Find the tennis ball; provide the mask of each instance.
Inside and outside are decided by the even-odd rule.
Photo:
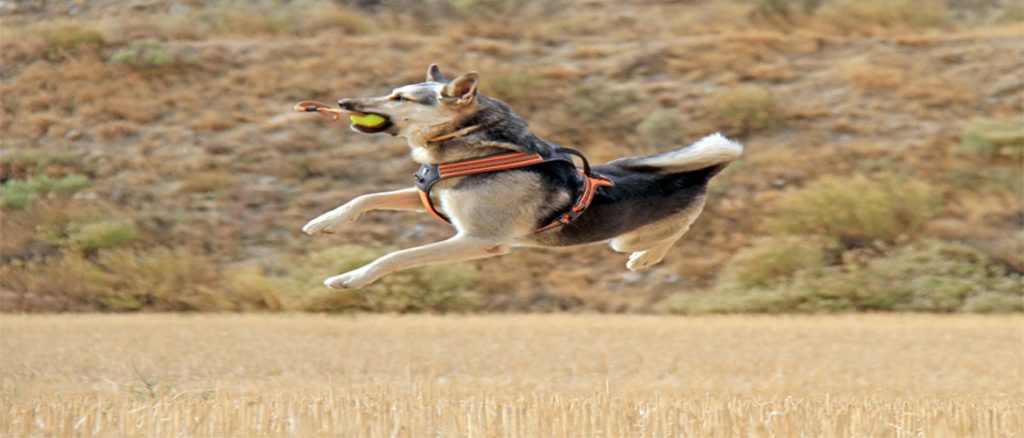
[[[377,126],[385,122],[385,119],[381,116],[376,114],[372,114],[356,115],[352,114],[350,117],[351,122],[363,126],[372,127]]]

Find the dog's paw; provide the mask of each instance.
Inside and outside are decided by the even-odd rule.
[[[377,279],[362,269],[357,270],[327,278],[324,282],[325,286],[336,290],[355,289],[364,287],[374,282]]]
[[[659,263],[663,259],[664,253],[655,251],[647,250],[648,251],[633,252],[630,256],[626,266],[631,271],[636,271],[646,269]]]
[[[324,214],[315,218],[307,223],[302,227],[302,231],[309,235],[327,234],[332,233],[354,222],[359,218],[360,214],[352,208],[345,208],[344,206],[332,211]]]

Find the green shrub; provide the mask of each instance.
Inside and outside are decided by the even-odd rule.
[[[90,181],[87,177],[80,175],[69,175],[56,179],[45,176],[37,176],[22,180],[9,180],[0,187],[0,208],[9,209],[23,209],[29,206],[39,197],[51,194],[65,196],[72,194],[89,186]]]
[[[36,193],[30,189],[27,185],[19,184],[15,181],[9,181],[0,188],[0,207],[12,209],[23,209],[30,205],[36,196]]]
[[[996,23],[1017,23],[1024,22],[1024,3],[1018,2],[1011,2],[1008,4],[1003,4],[993,21]]]
[[[972,156],[987,160],[993,160],[999,158],[1007,158],[1018,160],[1024,156],[1024,117],[1014,120],[1003,120],[983,118],[973,119],[966,123],[962,130],[961,137],[961,142],[957,150],[961,154]]]
[[[681,125],[682,115],[680,111],[673,109],[658,109],[646,115],[637,126],[637,133],[644,152],[655,152],[668,149],[672,147],[676,147],[684,141]]]
[[[1024,181],[1021,177],[1019,169],[1015,167],[996,167],[969,162],[962,162],[953,165],[943,176],[946,182],[959,187],[981,192],[996,189],[1001,189],[1016,193],[1024,192]]]
[[[753,246],[739,251],[724,268],[719,276],[718,285],[734,289],[750,289],[771,287],[788,281],[799,271],[818,271],[824,267],[825,252],[823,242],[817,238],[805,236],[779,236],[763,238],[755,242]]]
[[[391,274],[363,289],[340,291],[328,289],[322,283],[324,278],[356,269],[383,255],[385,251],[357,246],[344,246],[313,253],[293,265],[294,269],[276,280],[279,289],[287,296],[300,298],[293,301],[296,308],[309,311],[328,312],[361,310],[376,311],[418,312],[427,311],[462,311],[472,309],[476,304],[476,298],[470,289],[475,280],[475,272],[465,265],[436,265],[406,270]]]
[[[721,283],[711,292],[677,295],[669,298],[661,307],[676,313],[795,312],[894,311],[966,312],[1005,312],[1020,311],[1024,296],[1024,283],[1019,275],[1011,274],[975,249],[964,245],[938,241],[925,241],[896,249],[886,256],[871,260],[862,266],[850,266],[800,270],[790,280],[751,289],[738,288],[726,281]]]
[[[448,0],[449,5],[460,15],[466,18],[495,18],[499,17],[519,15],[533,0]]]
[[[793,19],[795,15],[802,14],[812,14],[821,4],[823,0],[755,0],[753,14],[754,18],[773,20],[780,20],[788,21]]]
[[[755,85],[743,85],[737,87],[721,90],[710,96],[708,107],[713,117],[719,123],[740,130],[743,134],[776,126],[780,121],[779,108],[774,98],[766,88]]]
[[[137,239],[138,231],[132,221],[117,219],[115,220],[105,220],[78,225],[69,234],[68,241],[72,247],[87,251],[91,251],[119,246]]]
[[[986,292],[971,297],[966,300],[963,307],[963,311],[975,313],[1001,313],[1024,312],[1024,296],[1018,295],[993,292]]]
[[[1020,276],[1008,274],[1002,266],[996,264],[976,249],[960,244],[938,241],[925,241],[920,243],[897,249],[891,255],[873,260],[863,267],[852,267],[847,271],[834,271],[828,275],[799,277],[791,287],[800,294],[825,300],[835,297],[848,301],[858,310],[931,311],[948,312],[962,310],[968,299],[985,294],[1022,295]]]
[[[192,253],[184,249],[165,249],[137,250],[120,248],[100,251],[95,257],[87,257],[79,251],[65,251],[61,256],[26,262],[11,263],[0,269],[0,285],[11,291],[31,294],[56,301],[58,308],[49,310],[74,310],[89,309],[111,311],[155,310],[160,311],[206,310],[228,310],[235,307],[235,303],[219,289],[220,273],[216,264],[206,256]]]
[[[110,57],[111,62],[127,65],[138,68],[157,68],[175,65],[179,62],[178,57],[172,52],[167,49],[164,44],[157,40],[152,38],[141,38],[117,49]]]
[[[69,23],[71,22],[41,26],[38,31],[46,46],[46,51],[48,55],[53,55],[67,51],[73,51],[83,47],[91,47],[96,48],[102,46],[105,42],[103,35],[97,30],[78,23]]]
[[[770,230],[787,234],[806,235],[817,235],[827,239],[839,241],[847,247],[863,246],[877,240],[890,243],[915,236],[935,213],[937,208],[937,197],[926,183],[897,177],[886,177],[875,181],[859,174],[851,178],[825,177],[803,188],[785,193],[775,204],[774,213],[766,223]]]
[[[837,0],[823,5],[816,14],[821,20],[837,30],[850,33],[870,33],[878,29],[900,29],[917,30],[939,26],[949,21],[949,15],[944,2],[940,0]]]

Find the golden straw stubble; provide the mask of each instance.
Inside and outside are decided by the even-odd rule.
[[[308,436],[830,436],[1011,436],[1022,429],[1021,317],[895,315],[787,317],[515,316],[379,316],[331,317],[308,315],[62,315],[32,316],[6,315],[0,318],[3,395],[0,399],[0,436],[71,435]]]

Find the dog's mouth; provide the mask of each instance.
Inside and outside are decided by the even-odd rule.
[[[370,134],[388,131],[393,125],[389,117],[382,114],[367,112],[354,112],[350,115],[351,127],[358,132]]]

